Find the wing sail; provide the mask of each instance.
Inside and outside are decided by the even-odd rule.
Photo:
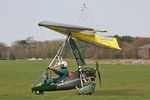
[[[116,38],[111,37],[107,37],[95,35],[96,32],[107,32],[104,30],[105,31],[101,30],[96,30],[91,28],[79,26],[66,24],[58,23],[51,22],[45,21],[44,22],[40,22],[39,25],[40,26],[42,26],[50,29],[60,33],[68,36],[69,33],[70,35],[70,32],[73,38],[81,40],[87,42],[91,43],[95,45],[99,45],[108,47],[113,48],[120,50],[121,50],[119,46]]]

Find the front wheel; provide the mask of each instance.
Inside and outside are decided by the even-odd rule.
[[[35,94],[38,95],[43,95],[44,93],[44,91],[35,91]]]

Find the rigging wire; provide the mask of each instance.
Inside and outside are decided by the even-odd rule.
[[[81,8],[79,17],[77,23],[77,24],[81,23],[82,20],[82,24],[86,23],[84,24],[88,25],[91,24],[94,28],[98,28],[98,26],[95,20],[94,19],[94,18],[91,14],[87,7],[86,7],[85,3],[84,3]],[[89,23],[90,24],[88,24],[88,23]]]
[[[98,26],[94,18],[88,9],[86,9],[87,12],[92,20],[92,21],[96,26],[97,28]]]
[[[83,14],[83,13],[85,9],[86,8],[85,3],[84,3],[80,11],[80,13],[77,23],[79,23]]]

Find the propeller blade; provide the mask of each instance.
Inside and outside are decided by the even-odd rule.
[[[96,59],[96,69],[98,73],[99,80],[100,86],[101,88],[101,77],[99,69],[99,66],[98,59]]]

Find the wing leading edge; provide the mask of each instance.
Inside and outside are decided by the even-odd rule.
[[[96,32],[107,32],[102,30],[97,30],[90,28],[80,26],[65,24],[52,22],[44,21],[45,22],[41,22],[37,25],[42,26],[48,28],[55,31],[63,34],[68,36],[69,33],[71,33],[72,37],[77,39],[82,40],[82,41],[91,43],[95,45],[99,45],[108,47],[113,48],[120,50],[121,50],[119,46],[116,38],[111,37],[107,37],[95,35]]]

